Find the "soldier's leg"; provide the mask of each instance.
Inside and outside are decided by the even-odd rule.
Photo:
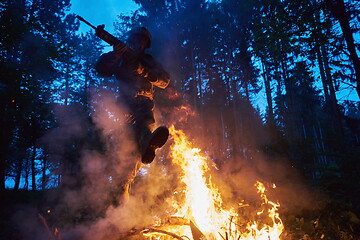
[[[136,161],[135,164],[135,165],[132,171],[129,175],[127,181],[124,185],[124,189],[123,200],[125,202],[127,202],[129,198],[129,195],[130,187],[134,180],[138,172],[139,172],[143,165],[140,161]]]
[[[139,171],[143,165],[141,161],[141,153],[143,144],[146,140],[151,134],[151,125],[155,123],[153,112],[154,103],[151,100],[147,101],[147,98],[134,98],[132,99],[126,99],[130,111],[131,119],[128,123],[132,125],[133,132],[134,130],[135,141],[138,147],[139,155],[134,155],[134,160],[132,163],[128,163],[131,165],[125,182],[122,186],[124,191],[122,198],[122,202],[125,203],[129,200],[129,192],[132,184]]]
[[[154,115],[153,111],[154,105],[153,101],[149,99],[141,99],[137,108],[135,112],[136,112],[135,122],[134,126],[138,136],[139,144],[139,148],[141,155],[141,161],[146,164],[151,163],[155,157],[155,153],[156,149],[162,147],[166,142],[169,136],[169,132],[167,128],[162,126],[158,128],[153,132],[151,132],[151,127],[155,122]]]
[[[135,120],[133,126],[139,147],[139,152],[141,153],[144,151],[144,147],[150,136],[152,132],[152,128],[154,123],[155,123],[154,115],[153,111],[154,105],[153,101],[147,98],[139,97],[135,99],[136,103],[133,110],[134,112],[134,118]]]

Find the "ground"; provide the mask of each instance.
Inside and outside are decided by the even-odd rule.
[[[59,199],[61,195],[61,189],[50,189],[52,190],[41,191],[7,190],[0,195],[1,206],[0,213],[0,240],[13,240],[34,239],[33,236],[38,236],[38,239],[49,236],[46,228],[46,224],[52,232],[56,227],[65,226],[84,224],[94,221],[102,216],[102,211],[95,210],[85,204],[83,209],[78,209],[78,211],[68,211],[64,208],[62,214],[52,212],[55,206],[59,204]],[[295,213],[280,213],[285,226],[285,232],[282,238],[288,240],[299,239],[318,240],[322,239],[335,240],[355,240],[360,239],[360,220],[355,212],[352,210],[356,208],[350,203],[335,199],[331,199],[323,203],[323,208],[315,211],[298,211]],[[42,216],[45,220],[45,224],[41,220]]]

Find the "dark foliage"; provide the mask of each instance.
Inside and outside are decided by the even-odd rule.
[[[308,185],[328,196],[320,208],[296,212],[284,211],[283,215],[289,239],[333,239],[358,239],[359,233],[360,164],[359,41],[359,14],[360,5],[358,1],[327,0],[297,1],[253,0],[229,0],[215,1],[193,0],[172,1],[154,0],[137,0],[140,9],[130,16],[120,16],[116,23],[118,37],[135,25],[145,25],[153,35],[152,52],[172,75],[171,87],[157,95],[158,107],[165,123],[176,123],[179,128],[183,128],[221,168],[240,172],[248,162],[255,169],[259,157],[269,165],[279,159],[284,159]],[[11,224],[13,212],[19,207],[33,214],[43,211],[44,203],[48,200],[39,189],[58,192],[56,187],[83,189],[84,179],[96,178],[100,182],[106,182],[105,177],[83,176],[81,164],[85,154],[89,153],[110,161],[113,157],[109,152],[108,142],[111,137],[98,125],[93,106],[100,103],[104,93],[100,89],[115,90],[112,79],[102,80],[95,73],[93,65],[103,50],[103,44],[90,32],[78,34],[79,21],[69,11],[70,1],[5,1],[0,3],[0,130],[0,178],[1,206],[10,206],[2,209],[0,227],[9,231],[0,231],[0,239],[24,239]],[[106,204],[91,206],[87,203],[53,221],[47,214],[50,223],[56,226],[89,222],[102,216],[106,208],[118,200],[113,186],[99,190],[99,201]],[[256,168],[261,178],[268,181],[284,181],[279,177]],[[53,204],[67,209],[66,205],[57,203],[61,196],[55,195]],[[6,189],[5,182],[14,183],[13,190]],[[197,126],[189,130],[189,126]]]

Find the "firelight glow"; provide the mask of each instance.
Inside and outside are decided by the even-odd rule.
[[[211,179],[207,179],[205,175],[209,170],[206,158],[201,155],[200,149],[196,148],[193,148],[186,138],[183,132],[175,130],[174,125],[170,129],[171,134],[174,139],[174,144],[171,149],[173,163],[179,165],[183,171],[182,182],[186,185],[185,194],[186,198],[185,202],[179,210],[177,214],[180,216],[185,216],[185,218],[192,219],[205,236],[215,239],[218,234],[219,229],[224,228],[231,216],[236,214],[234,211],[226,211],[222,209],[222,201],[218,189],[212,184]]]
[[[177,212],[175,216],[182,217],[191,221],[203,234],[195,239],[220,240],[220,239],[233,240],[281,240],[280,236],[284,228],[281,220],[277,211],[280,205],[269,200],[265,194],[265,188],[263,184],[258,181],[255,185],[262,203],[261,208],[257,211],[257,215],[267,219],[267,224],[261,223],[254,221],[247,224],[245,229],[241,229],[237,223],[240,216],[236,213],[235,209],[224,209],[221,196],[217,187],[212,183],[207,158],[202,154],[200,149],[192,147],[192,145],[187,139],[184,133],[173,126],[169,129],[174,142],[171,147],[172,163],[181,167],[182,171],[181,180],[183,186],[181,193],[184,194],[184,202],[174,202],[173,205]],[[186,229],[175,226],[170,229],[168,227],[166,230],[186,237],[189,240],[192,233],[188,227],[187,231]],[[162,239],[154,236],[150,239]],[[249,205],[243,205],[244,208]]]

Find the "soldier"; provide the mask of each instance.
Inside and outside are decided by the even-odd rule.
[[[121,98],[122,98],[130,111],[131,121],[139,151],[141,154],[141,162],[147,164],[152,162],[155,156],[155,151],[166,143],[169,133],[168,129],[163,126],[159,127],[152,133],[151,128],[155,122],[153,110],[154,106],[154,87],[158,87],[163,89],[167,87],[170,81],[170,76],[163,68],[160,63],[155,60],[150,54],[145,53],[145,49],[150,48],[152,38],[148,30],[144,27],[137,27],[128,32],[127,45],[121,44],[117,44],[113,46],[113,51],[101,55],[95,67],[98,73],[105,78],[114,75],[119,82],[120,87],[119,89]],[[127,47],[129,47],[135,55],[127,53]]]

